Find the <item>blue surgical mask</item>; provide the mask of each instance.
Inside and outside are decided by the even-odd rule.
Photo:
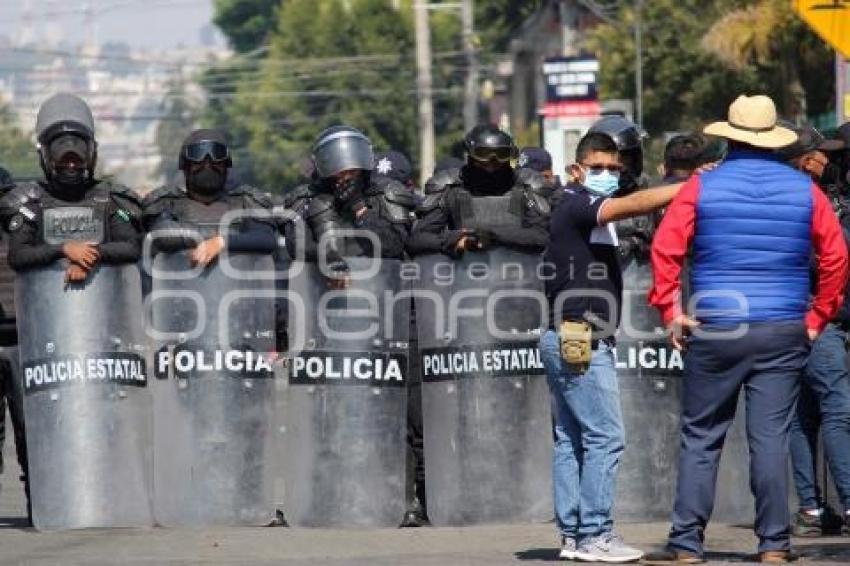
[[[616,192],[619,187],[619,175],[606,170],[596,173],[585,169],[585,179],[583,184],[590,192],[600,196],[609,196]]]

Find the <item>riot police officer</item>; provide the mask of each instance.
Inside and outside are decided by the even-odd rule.
[[[407,416],[408,338],[411,317],[409,298],[390,303],[384,298],[398,296],[406,288],[401,271],[408,231],[413,217],[414,196],[411,190],[397,180],[373,171],[374,158],[370,141],[361,131],[343,124],[322,131],[311,149],[315,172],[309,184],[302,185],[286,196],[286,206],[296,217],[285,224],[286,245],[295,268],[289,280],[289,380],[285,434],[289,452],[299,457],[286,459],[286,520],[294,526],[338,526],[397,527],[405,512],[405,437]],[[367,302],[375,308],[367,312],[362,308]],[[351,380],[353,370],[359,377]]]
[[[49,98],[38,110],[35,131],[44,180],[20,183],[0,199],[0,219],[10,234],[8,264],[17,272],[15,296],[19,342],[28,463],[27,478],[32,487],[32,521],[39,530],[152,525],[146,448],[150,411],[144,368],[141,283],[135,263],[140,256],[141,212],[139,199],[129,188],[96,178],[97,145],[93,115],[86,103],[76,96],[62,92]],[[80,484],[75,477],[97,477],[99,481]]]
[[[296,188],[286,199],[286,205],[303,220],[305,228],[303,258],[298,258],[296,229],[293,221],[285,226],[287,248],[293,258],[316,262],[318,242],[324,237],[328,242],[328,257],[335,271],[342,274],[347,270],[343,256],[363,256],[401,259],[413,216],[414,200],[412,192],[396,180],[371,174],[374,160],[370,140],[356,128],[342,125],[328,128],[319,135],[312,149],[315,173],[311,182]],[[381,249],[376,251],[370,238],[336,238],[334,231],[354,228],[375,233]]]
[[[20,478],[24,485],[27,502],[28,522],[32,525],[29,497],[29,490],[26,471],[27,465],[23,410],[23,404],[17,350],[17,335],[15,321],[14,304],[10,305],[0,305],[0,472],[4,471],[4,462],[2,452],[6,437],[5,414],[8,407],[13,429],[17,460],[21,470]],[[0,195],[4,195],[15,187],[14,182],[9,172],[0,166]],[[8,249],[8,241],[2,243],[2,256],[6,256]],[[4,298],[14,294],[12,288],[0,293]],[[0,271],[9,269],[4,260],[0,266]],[[7,278],[3,277],[4,283],[0,286],[6,287]]]
[[[269,215],[262,219],[250,214],[237,220],[237,225],[226,229],[226,239],[220,224],[225,214],[232,210],[271,210],[272,202],[269,196],[250,186],[228,182],[228,172],[232,166],[232,159],[225,135],[218,130],[198,129],[189,134],[180,148],[179,165],[185,180],[185,189],[175,185],[162,188],[152,192],[144,199],[144,223],[147,230],[154,233],[154,251],[170,252],[191,249],[191,259],[197,264],[208,266],[224,250],[235,252],[273,253],[277,246],[275,226]]]
[[[151,326],[160,332],[156,346],[152,392],[154,412],[154,513],[160,525],[265,525],[274,518],[271,471],[274,461],[268,452],[273,441],[274,369],[265,354],[275,349],[273,254],[277,248],[277,225],[272,215],[272,198],[254,188],[234,181],[230,174],[233,163],[225,135],[219,130],[203,129],[192,131],[181,145],[179,163],[186,187],[170,186],[152,192],[144,201],[144,225],[151,233],[153,254]],[[171,356],[175,351],[201,359],[239,360],[216,365],[197,362],[187,371]],[[182,298],[187,292],[204,300],[198,308],[186,311]],[[200,476],[193,472],[197,468],[206,472]],[[229,299],[235,295],[242,297],[237,302]]]
[[[96,179],[97,143],[94,136],[94,124],[91,111],[83,100],[73,95],[60,93],[45,101],[38,113],[36,128],[40,161],[45,177],[41,182],[19,184],[2,199],[0,214],[5,217],[10,234],[9,265],[17,271],[47,265],[63,258],[67,259],[66,276],[68,282],[83,282],[99,263],[113,264],[130,263],[138,260],[140,249],[140,203],[136,194],[121,185]]]
[[[513,169],[510,161],[518,156],[517,148],[509,135],[492,125],[479,125],[472,129],[464,139],[467,157],[463,167],[439,170],[425,185],[425,202],[418,209],[419,218],[413,229],[408,247],[412,254],[441,253],[455,257],[466,251],[485,250],[492,246],[502,246],[521,251],[542,251],[546,244],[549,212],[548,191],[544,178],[538,173],[529,169]],[[509,201],[486,198],[509,196]]]

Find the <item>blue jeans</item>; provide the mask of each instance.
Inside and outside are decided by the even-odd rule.
[[[795,485],[801,509],[817,509],[823,503],[817,482],[816,463],[818,434],[821,430],[826,459],[840,498],[845,510],[850,510],[850,377],[845,358],[845,333],[833,325],[829,325],[814,344],[806,366],[796,416],[791,425],[791,452]]]
[[[540,350],[552,398],[552,406],[555,418],[555,439],[553,459],[553,478],[555,511],[558,527],[562,535],[576,538],[580,540],[609,532],[613,529],[613,509],[616,473],[624,446],[624,432],[613,350],[603,343],[594,351],[590,368],[583,374],[572,373],[561,359],[558,334],[550,330],[541,337]]]

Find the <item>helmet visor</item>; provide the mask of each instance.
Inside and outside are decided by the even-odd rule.
[[[502,163],[506,163],[510,161],[513,156],[513,147],[491,147],[479,146],[473,148],[470,153],[470,156],[475,160],[484,162],[491,161],[496,161]]]
[[[213,141],[202,141],[190,144],[184,147],[184,156],[187,161],[199,163],[208,158],[211,162],[219,162],[227,160],[230,156],[228,146],[219,142]]]

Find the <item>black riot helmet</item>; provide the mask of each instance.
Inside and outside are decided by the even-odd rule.
[[[326,179],[333,177],[344,171],[351,170],[371,171],[374,159],[371,141],[366,135],[359,130],[349,126],[341,125],[328,128],[319,134],[312,148],[312,157],[316,172],[319,178]]]
[[[641,176],[643,169],[643,160],[642,141],[645,136],[645,132],[632,122],[621,115],[609,115],[603,117],[592,125],[587,133],[601,133],[610,137],[617,146],[626,175],[621,175],[621,188],[623,188],[623,181],[633,183]]]
[[[180,148],[179,163],[179,168],[184,171],[190,162],[200,163],[207,159],[214,163],[221,163],[228,168],[232,167],[232,159],[226,137],[222,131],[211,129],[198,129],[190,133],[184,140]]]
[[[179,166],[184,174],[188,191],[202,199],[213,198],[221,192],[225,187],[227,179],[227,170],[233,165],[226,137],[222,131],[211,129],[199,129],[190,133],[181,146],[179,160]]]
[[[507,163],[518,157],[518,150],[511,136],[494,125],[478,125],[468,132],[464,139],[464,146],[468,156],[472,159],[482,162],[495,161],[502,163]]]
[[[77,185],[94,178],[97,156],[94,119],[89,106],[80,97],[67,93],[58,93],[44,102],[38,110],[35,129],[41,166],[47,178],[67,185]],[[83,166],[78,168],[65,169],[59,166],[59,161],[69,153],[76,157]]]

